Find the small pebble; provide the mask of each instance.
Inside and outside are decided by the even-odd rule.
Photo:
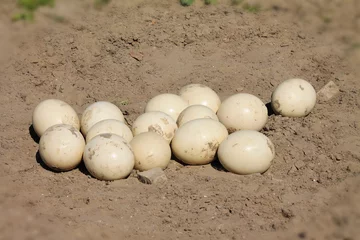
[[[301,160],[300,160],[296,162],[295,165],[295,166],[298,170],[304,167],[305,165],[305,163]]]
[[[319,102],[325,102],[330,100],[334,97],[338,95],[340,92],[340,90],[338,86],[332,81],[330,81],[322,88],[318,91],[317,96]]]
[[[164,172],[161,168],[157,167],[159,168],[154,168],[146,171],[140,172],[138,172],[138,178],[140,182],[147,184],[154,184],[162,182],[164,182],[168,179],[167,178]]]
[[[305,39],[306,37],[303,33],[299,33],[298,36],[300,39]]]

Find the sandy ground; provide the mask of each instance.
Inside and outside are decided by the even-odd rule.
[[[357,239],[360,232],[360,110],[359,77],[360,49],[360,1],[257,1],[263,7],[258,13],[252,13],[224,1],[214,6],[205,6],[199,2],[190,7],[182,7],[175,1],[146,1],[142,0],[114,1],[100,11],[94,9],[89,1],[58,0],[55,9],[41,9],[36,16],[36,23],[11,22],[10,17],[18,10],[12,1],[4,0],[0,8],[0,92],[1,120],[0,149],[0,239],[238,239]],[[83,165],[67,173],[55,173],[45,168],[37,154],[38,147],[37,140],[30,127],[32,111],[39,102],[47,98],[59,98],[71,104],[80,116],[87,105],[99,100],[111,101],[130,114],[125,116],[130,124],[143,112],[147,100],[160,93],[177,93],[178,89],[188,83],[203,83],[213,88],[223,98],[238,92],[252,93],[268,103],[274,87],[284,80],[293,77],[308,79],[318,91],[329,81],[334,81],[342,91],[329,102],[319,103],[308,117],[295,119],[271,115],[263,133],[270,137],[276,147],[276,157],[272,166],[264,175],[241,176],[222,171],[217,162],[204,166],[185,166],[173,161],[165,171],[169,181],[160,185],[143,185],[134,176],[122,181],[104,182],[90,177]],[[64,17],[64,21],[53,21],[53,15]]]

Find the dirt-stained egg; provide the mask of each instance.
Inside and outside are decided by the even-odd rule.
[[[73,169],[78,166],[82,159],[83,154],[85,145],[85,141],[82,135],[78,129],[70,125],[64,124],[58,124],[52,126],[46,130],[40,139],[39,146],[39,154],[43,162],[51,169],[57,171],[68,171]]]
[[[202,84],[188,84],[180,89],[179,94],[182,98],[186,100],[190,106],[193,105],[198,105],[198,104],[206,106],[213,110],[216,113],[221,103],[220,97],[218,95],[214,90],[207,86]]]
[[[144,132],[154,132],[160,135],[170,143],[173,138],[176,131],[178,127],[175,121],[172,117],[165,113],[160,111],[154,111],[150,112],[147,112],[140,115],[136,118],[131,127],[133,135],[134,136]]]
[[[267,122],[268,118],[268,111],[265,105],[262,100],[255,96],[251,94],[245,93],[239,93],[231,96],[224,100],[221,105],[217,113],[220,122],[224,124],[230,133],[240,130],[255,130],[259,131],[264,127]]]
[[[207,164],[213,161],[220,143],[228,136],[228,133],[226,127],[216,120],[203,118],[204,119],[198,119],[192,120],[182,125],[176,132],[171,144],[172,151],[178,160],[179,160],[186,164],[193,165],[200,165]]]
[[[118,120],[112,119],[107,119],[99,122],[92,126],[87,133],[86,138],[86,142],[89,142],[91,139],[100,134],[107,133],[115,134],[120,136],[124,138],[128,143],[132,140],[133,136],[131,129],[123,122]]]
[[[245,175],[249,174],[258,173],[263,173],[270,167],[275,156],[275,148],[272,142],[268,137],[261,133],[257,131],[253,130],[241,130],[233,133],[228,136],[220,145],[218,151],[218,157],[220,162],[224,168],[233,173]]]
[[[40,102],[35,108],[32,115],[32,124],[35,132],[40,138],[44,132],[50,127],[54,125],[61,124],[67,124],[72,126],[78,130],[80,130],[80,121],[78,116],[74,109],[67,103],[61,100],[57,99],[47,99]]]
[[[108,180],[106,181],[123,179],[130,175],[130,174],[133,169],[135,161],[134,160],[134,155],[132,151],[131,146],[127,143],[125,139],[116,134],[104,133],[96,136],[87,143],[85,147],[83,158],[86,168],[92,176],[100,180]]]
[[[273,92],[271,98],[271,104],[272,108],[276,114],[281,115],[287,117],[303,117],[308,115],[315,107],[317,98],[316,91],[312,85],[312,84],[305,80],[297,78],[293,78],[284,81],[277,86]]]
[[[148,101],[145,108],[145,112],[160,111],[165,113],[172,117],[175,121],[176,122],[179,115],[188,105],[188,104],[184,99],[179,96],[175,94],[167,93],[163,93],[165,94],[160,94],[154,97]]]
[[[218,121],[218,118],[215,112],[210,108],[204,105],[192,105],[183,110],[179,116],[177,121],[178,127],[182,126],[185,123],[195,119],[206,118],[212,119]]]
[[[87,133],[92,126],[99,122],[103,120],[109,119],[113,119],[118,120],[124,122],[125,120],[122,112],[115,104],[105,101],[98,101],[87,106],[82,115],[81,120],[81,129],[82,133],[86,136]]]
[[[170,161],[171,157],[171,149],[168,142],[163,137],[159,135],[154,132],[144,132],[137,135],[131,140],[130,144],[132,148],[135,158],[135,164],[134,168],[138,170],[143,171],[149,170],[153,168],[159,167],[165,169],[168,165]]]

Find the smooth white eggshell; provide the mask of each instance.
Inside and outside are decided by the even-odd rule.
[[[109,119],[113,119],[118,120],[124,122],[125,120],[122,112],[115,104],[105,101],[100,101],[93,103],[90,105],[85,109],[81,118],[81,130],[84,135],[86,135],[90,128],[97,123],[103,120]]]
[[[74,109],[67,103],[61,100],[57,99],[48,99],[39,103],[35,108],[33,112],[32,118],[32,122],[34,130],[40,138],[44,132],[50,127],[59,124],[67,124],[72,126],[78,130],[80,130],[80,121],[78,116]]]
[[[180,89],[179,94],[181,97],[187,101],[189,105],[198,105],[198,104],[206,106],[213,110],[216,113],[221,103],[220,97],[218,95],[214,90],[207,86],[202,84],[188,84]]]
[[[255,130],[259,131],[264,127],[268,119],[268,111],[264,103],[257,97],[251,94],[245,93],[239,93],[231,96],[224,100],[221,105],[217,113],[220,122],[224,124],[227,128],[230,133],[240,130]]]
[[[165,113],[172,117],[175,121],[175,123],[179,115],[188,105],[186,101],[184,99],[177,95],[168,93],[163,93],[165,94],[160,94],[154,97],[147,103],[145,108],[145,112],[160,111]]]
[[[237,131],[229,135],[220,145],[218,151],[218,157],[220,162],[224,168],[233,173],[247,175],[245,174],[261,173],[265,172],[270,166],[275,156],[275,148],[273,144],[269,138],[263,134],[257,131],[251,130],[240,130],[242,131]]]
[[[154,132],[158,134],[168,141],[170,143],[173,138],[175,133],[178,128],[178,127],[174,119],[165,113],[163,112],[158,111],[155,111],[151,112],[147,112],[140,115],[135,120],[132,125],[132,130],[133,136],[135,136],[141,133],[146,132]]]
[[[181,126],[176,132],[171,144],[172,151],[177,158],[184,163],[191,165],[198,165],[207,164],[213,161],[217,151],[219,145],[228,135],[227,128],[218,121],[211,119],[202,118],[204,119],[196,119],[188,122]]]
[[[170,161],[171,157],[171,149],[168,142],[164,138],[157,134],[153,132],[145,132],[135,136],[131,141],[130,144],[132,148],[135,158],[135,164],[134,168],[138,170],[143,171],[149,170],[153,168],[159,167],[165,169],[168,165]]]
[[[115,134],[106,133],[98,135],[92,139],[86,144],[84,153],[83,158],[86,168],[92,176],[100,180],[113,180],[124,179],[130,174],[133,169],[134,165],[134,155],[132,151],[131,146],[127,143],[125,139]]]
[[[177,121],[178,127],[182,126],[185,123],[195,119],[206,118],[212,119],[218,121],[218,118],[215,112],[210,108],[204,105],[192,105],[183,110],[179,116]]]
[[[82,135],[79,130],[70,125],[64,124],[59,124],[49,127],[40,138],[39,147],[39,153],[42,160],[48,167],[54,170],[59,171],[68,171],[73,169],[81,162],[84,149],[85,145],[85,141]]]
[[[272,94],[271,101],[271,106],[275,113],[283,116],[290,117],[303,117],[308,115],[312,111],[315,106],[316,102],[316,91],[312,85],[308,81],[297,78],[289,79],[284,81],[276,87]]]
[[[118,135],[122,137],[128,142],[132,141],[133,135],[131,129],[123,122],[118,120],[112,119],[107,119],[99,122],[92,126],[89,130],[86,135],[86,142],[88,142],[93,138],[98,135],[105,133],[109,133]]]

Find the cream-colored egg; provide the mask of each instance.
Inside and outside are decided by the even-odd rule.
[[[118,120],[112,119],[107,119],[99,122],[92,126],[87,133],[86,138],[86,142],[88,142],[93,138],[98,135],[105,133],[109,133],[118,135],[122,137],[128,142],[132,141],[133,135],[131,129],[123,122]]]
[[[146,112],[158,111],[163,112],[167,114],[172,117],[175,121],[176,122],[179,115],[188,105],[186,101],[184,99],[177,95],[168,93],[163,93],[165,94],[160,94],[154,97],[146,104],[145,111]]]
[[[99,101],[94,103],[93,103],[86,108],[81,118],[81,130],[84,135],[86,135],[90,128],[97,123],[103,120],[110,119],[114,119],[123,122],[125,121],[122,111],[114,104],[106,101]]]
[[[57,99],[48,99],[39,103],[35,108],[33,112],[32,118],[32,122],[34,130],[40,138],[44,132],[50,127],[54,125],[61,124],[67,124],[72,126],[78,130],[80,130],[80,121],[78,116],[74,109],[67,103],[61,100]]]
[[[255,130],[259,131],[264,127],[267,122],[268,118],[268,112],[266,107],[264,103],[257,97],[251,94],[245,93],[239,93],[231,96],[224,100],[221,105],[217,113],[220,122],[224,124],[230,133],[240,130]]]
[[[81,162],[84,149],[85,145],[85,141],[82,135],[79,130],[70,125],[64,124],[58,124],[52,126],[46,130],[40,139],[39,146],[39,153],[42,160],[48,167],[56,171],[68,171],[74,169]]]
[[[265,172],[270,166],[275,156],[275,148],[273,144],[269,138],[263,134],[257,131],[251,130],[240,130],[242,131],[237,131],[229,135],[220,145],[218,151],[218,157],[220,162],[224,168],[233,173],[247,175],[245,174],[261,173]]]
[[[221,102],[220,98],[216,92],[214,90],[207,86],[202,84],[188,84],[180,89],[179,94],[181,97],[187,101],[189,105],[198,105],[198,104],[206,106],[213,110],[216,113],[220,106]]]
[[[211,119],[202,118],[204,119],[196,119],[188,122],[181,126],[176,132],[171,144],[172,151],[177,158],[184,163],[191,165],[200,165],[207,164],[213,161],[217,151],[219,145],[228,135],[227,128],[218,121]]]
[[[183,110],[179,116],[177,121],[178,127],[182,126],[185,123],[195,119],[206,118],[212,119],[218,121],[218,118],[215,112],[210,108],[206,106],[202,105],[192,105]]]
[[[165,113],[163,112],[157,111],[153,111],[151,112],[147,112],[142,114],[136,118],[132,125],[132,130],[133,136],[135,136],[141,133],[146,132],[154,132],[158,134],[168,141],[170,143],[173,138],[176,131],[178,127],[174,119]]]
[[[308,115],[314,108],[316,104],[316,92],[314,88],[308,81],[297,78],[286,80],[280,84],[276,87],[272,94],[271,101],[271,106],[275,113],[283,116],[290,117],[303,117]]]
[[[116,134],[105,133],[96,136],[87,143],[86,144],[83,158],[86,168],[92,176],[100,180],[117,180],[126,178],[130,174],[133,169],[134,165],[134,155],[132,151],[131,146],[127,143],[125,139]]]
[[[168,165],[170,161],[171,157],[171,149],[168,142],[161,136],[156,133],[152,132],[144,132],[135,136],[130,143],[135,157],[135,164],[134,168],[138,170],[143,171],[149,170],[153,168],[159,167],[165,169]]]

